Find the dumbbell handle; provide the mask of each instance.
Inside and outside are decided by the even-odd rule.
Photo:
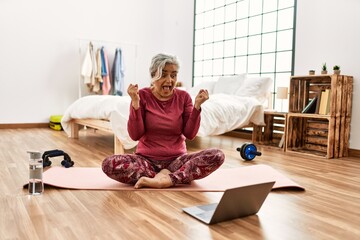
[[[65,161],[66,160],[71,161],[71,159],[69,155],[63,151],[62,150],[54,149],[56,150],[52,150],[44,152],[42,158],[44,159],[42,160],[47,160],[52,157],[63,156],[64,156]]]

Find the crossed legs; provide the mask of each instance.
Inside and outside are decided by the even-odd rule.
[[[194,153],[186,154],[170,162],[166,161],[151,161],[139,155],[134,154],[114,155],[109,157],[104,160],[102,166],[104,173],[113,179],[123,183],[134,184],[134,188],[141,188],[145,187],[156,188],[167,188],[177,184],[187,184],[194,180],[204,178],[220,167],[224,161],[225,157],[223,151],[216,149],[207,149]]]

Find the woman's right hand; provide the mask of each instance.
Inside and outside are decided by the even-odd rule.
[[[137,110],[140,106],[140,100],[139,93],[138,84],[130,84],[127,90],[127,92],[131,99],[131,103],[134,109]]]

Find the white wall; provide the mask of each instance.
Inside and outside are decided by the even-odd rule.
[[[114,47],[118,43],[129,47],[136,46],[136,67],[128,66],[125,75],[126,83],[135,82],[148,87],[149,81],[148,69],[152,56],[160,52],[165,52],[179,56],[180,62],[186,61],[181,70],[181,76],[188,80],[191,86],[192,36],[193,0],[100,0],[65,0],[61,1],[49,0],[0,0],[0,8],[0,124],[9,123],[31,123],[48,122],[50,115],[63,113],[68,106],[79,96],[79,74],[81,63],[80,49],[88,39]],[[124,56],[125,62],[129,59]]]
[[[297,7],[296,45],[295,50],[295,75],[307,75],[309,69],[315,69],[317,73],[320,73],[322,63],[326,62],[329,69],[329,73],[332,73],[332,66],[337,65],[341,65],[341,74],[354,76],[354,85],[351,126],[350,143],[350,148],[355,149],[360,149],[360,128],[356,125],[360,120],[359,102],[360,98],[359,91],[360,69],[358,59],[360,55],[360,17],[359,13],[360,7],[360,0],[345,0],[341,1],[335,0],[297,0]]]
[[[167,1],[165,0],[164,3],[163,19],[164,33],[163,37],[164,41],[163,49],[175,51],[177,56],[180,61],[180,68],[178,77],[178,81],[183,82],[186,88],[192,88],[192,83],[193,39],[194,4],[194,0],[187,0]]]
[[[49,0],[0,0],[0,123],[30,123],[47,122],[50,115],[62,113],[78,96],[78,86],[80,65],[79,48],[79,39],[90,39],[133,44],[137,45],[137,51],[135,79],[126,79],[126,81],[137,82],[143,86],[149,84],[148,68],[152,56],[161,51],[177,55],[181,61],[179,78],[187,88],[191,87],[192,65],[193,13],[194,0],[79,0],[75,1],[65,0],[61,1]],[[351,149],[360,149],[360,129],[356,124],[360,119],[358,108],[360,68],[356,59],[360,54],[360,33],[359,29],[360,17],[357,13],[360,8],[360,0],[299,0],[297,8],[297,25],[295,53],[295,75],[306,75],[309,69],[316,69],[318,73],[324,61],[330,67],[336,64],[341,66],[342,74],[354,75],[354,90],[350,145]]]

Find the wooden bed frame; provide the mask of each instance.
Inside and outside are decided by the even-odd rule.
[[[79,130],[81,126],[84,126],[92,128],[98,130],[111,133],[113,134],[110,123],[108,120],[93,119],[72,119],[70,124],[71,128],[71,136],[69,137],[77,139],[79,138]],[[114,154],[124,154],[124,147],[122,143],[117,137],[114,133]]]

